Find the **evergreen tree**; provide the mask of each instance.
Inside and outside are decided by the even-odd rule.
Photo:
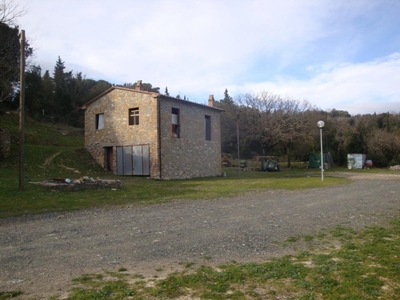
[[[41,102],[42,101],[43,89],[41,73],[41,66],[32,65],[26,73],[25,76],[25,103],[27,110],[28,114],[33,117],[38,117],[41,113],[43,105]]]
[[[6,100],[10,102],[12,101],[19,86],[20,51],[19,30],[17,26],[13,28],[4,23],[0,23],[0,103]],[[32,55],[33,51],[26,40],[25,47],[25,57],[27,58]]]
[[[227,89],[225,89],[224,98],[216,102],[216,106],[224,110],[221,116],[221,144],[222,152],[227,153],[237,153],[237,132],[238,112],[238,108],[235,104],[232,98],[229,94]]]
[[[41,101],[42,107],[41,106],[42,112],[45,116],[54,116],[54,115],[56,111],[56,107],[54,101],[54,83],[52,79],[48,70],[47,69],[44,75],[43,74],[42,83],[42,97]]]
[[[64,63],[59,56],[54,69],[53,76],[55,92],[55,97],[56,113],[59,117],[68,115],[72,109],[72,102],[71,95],[69,89],[71,85],[73,77],[72,75],[72,71],[68,72],[64,71],[65,67]]]

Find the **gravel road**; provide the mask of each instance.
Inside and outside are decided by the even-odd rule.
[[[351,175],[352,183],[348,185],[297,191],[270,191],[251,193],[232,198],[221,198],[212,200],[178,201],[157,205],[120,207],[105,209],[93,209],[67,213],[57,213],[0,220],[0,291],[22,290],[25,294],[19,298],[44,298],[67,291],[72,278],[83,274],[126,267],[131,272],[151,276],[157,274],[156,269],[161,268],[167,273],[180,267],[179,262],[194,262],[200,264],[219,264],[234,260],[239,262],[252,261],[257,262],[294,251],[288,247],[282,247],[281,243],[290,236],[312,234],[323,228],[333,228],[340,225],[356,228],[366,226],[386,224],[387,220],[400,216],[400,175]]]

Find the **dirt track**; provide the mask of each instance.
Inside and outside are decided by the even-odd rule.
[[[389,218],[400,217],[400,175],[369,174],[352,176],[353,181],[350,185],[300,191],[268,191],[260,193],[251,193],[238,197],[201,201],[179,201],[159,205],[122,207],[110,209],[93,209],[70,213],[52,214],[0,220],[0,291],[21,290],[25,293],[20,298],[45,298],[68,290],[71,279],[85,273],[97,272],[101,270],[116,270],[121,267],[146,276],[161,275],[154,270],[161,267],[166,273],[179,268],[179,262],[193,262],[201,264],[218,264],[234,260],[241,262],[266,260],[271,257],[289,253],[292,249],[283,247],[279,244],[290,236],[312,234],[323,228],[332,228],[338,225],[357,227],[385,224]]]

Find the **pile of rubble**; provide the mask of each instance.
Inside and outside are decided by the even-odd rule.
[[[389,169],[392,170],[400,170],[400,165],[393,165],[395,166],[390,166]]]
[[[65,190],[72,191],[76,190],[93,189],[102,189],[106,188],[113,189],[121,188],[123,187],[122,183],[118,180],[103,179],[97,178],[96,179],[89,177],[85,176],[82,178],[74,180],[67,178],[57,178],[49,179],[45,181],[41,182],[29,182],[32,184],[39,185],[50,190],[55,191],[61,191]]]

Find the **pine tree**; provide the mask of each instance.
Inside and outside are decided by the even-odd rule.
[[[41,70],[40,66],[32,65],[26,73],[25,78],[26,85],[25,86],[25,104],[28,112],[31,116],[36,117],[40,115],[42,105],[41,100],[42,102],[42,83]]]
[[[45,116],[53,116],[56,110],[55,108],[54,97],[54,84],[53,80],[50,75],[48,70],[47,69],[44,75],[43,74],[42,83],[42,97],[41,101],[42,107],[41,106],[42,112]]]
[[[72,108],[71,97],[69,87],[73,78],[72,71],[68,72],[64,72],[65,67],[63,62],[59,56],[54,69],[53,77],[55,88],[55,94],[56,114],[60,116],[64,116],[71,112]]]

